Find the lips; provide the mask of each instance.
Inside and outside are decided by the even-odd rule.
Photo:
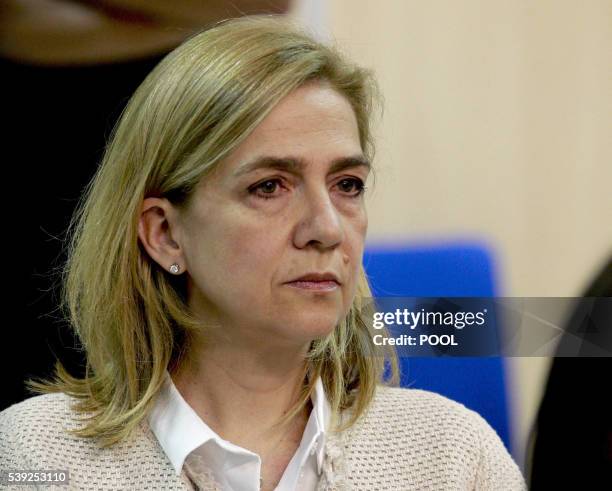
[[[326,291],[332,291],[338,289],[341,283],[335,274],[330,272],[320,273],[314,273],[309,273],[287,283],[288,286],[305,290]]]
[[[333,273],[329,272],[320,273],[315,272],[311,273],[308,273],[304,275],[289,282],[289,283],[300,282],[334,282],[341,286],[341,283],[338,278],[338,276]]]

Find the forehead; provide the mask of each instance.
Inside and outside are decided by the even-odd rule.
[[[329,86],[316,82],[312,82],[298,88],[280,101],[254,130],[223,162],[221,173],[227,175],[238,177],[281,159],[288,161],[292,170],[296,172],[306,170],[310,164],[316,166],[325,165],[338,167],[338,162],[352,160],[354,164],[368,165],[361,148],[358,126],[354,111],[347,99]]]
[[[288,124],[294,127],[309,128],[316,129],[338,123],[350,126],[357,131],[357,123],[354,112],[348,100],[341,94],[324,82],[313,81],[303,85],[290,93],[277,104],[254,131],[262,134],[269,131],[282,131],[288,129]]]

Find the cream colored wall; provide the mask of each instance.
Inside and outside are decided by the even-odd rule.
[[[608,254],[612,253],[612,14],[612,3],[607,0],[570,1],[554,0],[438,0],[434,1],[304,0],[295,8],[324,37],[331,34],[353,59],[376,70],[386,100],[384,117],[379,127],[378,180],[370,202],[370,240],[375,241],[403,238],[411,240],[463,237],[483,237],[499,254],[503,294],[507,296],[577,296]],[[550,359],[544,358],[511,358],[515,410],[513,454],[522,466],[526,442]]]

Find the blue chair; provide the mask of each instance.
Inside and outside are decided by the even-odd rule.
[[[492,254],[485,244],[470,242],[442,244],[402,244],[368,245],[365,250],[363,264],[375,297],[496,297],[496,271]],[[479,358],[444,357],[440,358],[400,358],[401,386],[430,390],[462,403],[482,415],[497,432],[507,448],[510,448],[508,413],[503,359],[499,357]]]

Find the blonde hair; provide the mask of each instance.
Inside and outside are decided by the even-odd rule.
[[[203,328],[186,306],[184,275],[173,277],[148,256],[138,239],[138,223],[143,199],[150,196],[166,197],[177,206],[186,206],[198,182],[214,170],[219,161],[244,140],[281,98],[310,80],[324,81],[348,99],[356,115],[363,152],[371,159],[374,153],[369,119],[378,95],[371,72],[347,62],[336,49],[319,43],[275,15],[228,20],[197,34],[166,56],[142,83],[129,102],[113,132],[99,170],[87,188],[72,219],[67,244],[68,259],[62,272],[62,308],[85,349],[87,363],[84,378],[74,378],[57,359],[53,380],[26,382],[33,393],[63,392],[78,399],[73,409],[84,418],[85,426],[71,431],[80,437],[98,437],[102,446],[109,446],[124,439],[146,417],[164,381],[165,370],[179,365],[194,335]],[[394,351],[381,353],[373,343],[367,320],[371,292],[362,266],[355,297],[347,315],[327,337],[313,341],[306,362],[305,381],[299,400],[281,423],[289,421],[308,403],[317,376],[321,376],[336,422],[345,409],[350,417],[337,431],[350,427],[365,412],[373,398],[377,383],[398,384],[398,365]]]

